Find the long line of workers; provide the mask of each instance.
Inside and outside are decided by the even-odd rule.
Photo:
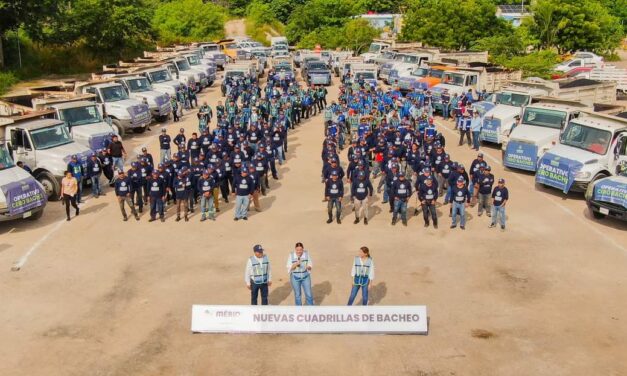
[[[451,203],[449,214],[452,219],[451,228],[465,229],[467,206],[477,203],[479,217],[485,212],[491,219],[489,227],[496,227],[497,220],[504,231],[506,224],[505,208],[509,199],[509,193],[504,179],[496,180],[481,152],[472,162],[468,171],[462,163],[453,161],[445,149],[445,138],[437,129],[434,120],[430,92],[419,90],[403,95],[399,90],[375,88],[364,83],[349,85],[349,73],[340,88],[339,101],[333,101],[325,112],[325,139],[322,146],[322,181],[324,185],[324,199],[327,203],[328,223],[336,222],[341,223],[343,197],[348,196],[355,214],[354,225],[362,221],[366,226],[370,217],[369,208],[375,189],[372,181],[381,175],[375,191],[383,193],[383,204],[389,204],[389,211],[392,215],[392,226],[400,220],[406,227],[408,206],[412,197],[416,198],[415,216],[422,209],[425,228],[432,222],[437,229],[438,221],[436,206],[442,200],[444,205]],[[345,147],[347,138],[350,142],[346,171],[340,164],[339,152]],[[344,187],[344,178],[349,186]],[[470,116],[467,110],[465,116]]]
[[[176,221],[189,220],[189,213],[194,213],[197,207],[201,214],[200,221],[216,220],[216,212],[220,212],[220,195],[223,202],[228,203],[230,194],[235,196],[235,221],[248,219],[248,212],[251,201],[256,211],[261,211],[260,195],[265,195],[270,186],[268,178],[279,179],[276,165],[285,163],[288,146],[288,130],[293,128],[303,120],[322,112],[325,108],[327,91],[324,87],[302,87],[290,77],[280,77],[270,70],[267,85],[262,88],[256,79],[247,75],[226,79],[227,90],[224,105],[220,100],[214,109],[205,102],[198,109],[198,131],[188,135],[182,127],[176,135],[170,135],[164,127],[159,138],[159,159],[156,164],[154,158],[145,147],[137,161],[131,163],[131,168],[125,171],[123,167],[126,153],[121,142],[115,138],[100,153],[92,155],[86,169],[73,158],[68,165],[68,176],[77,180],[90,179],[92,183],[92,194],[96,197],[102,194],[100,177],[103,173],[115,190],[123,220],[128,221],[127,206],[131,214],[137,221],[145,206],[150,206],[150,221],[165,220],[166,207],[172,202],[176,207]],[[82,184],[78,184],[77,201],[81,200]],[[215,112],[216,127],[209,129]]]

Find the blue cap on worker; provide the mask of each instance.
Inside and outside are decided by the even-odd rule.
[[[254,246],[253,249],[254,252],[257,253],[259,252],[260,253],[264,251],[263,247],[259,244],[258,244]]]

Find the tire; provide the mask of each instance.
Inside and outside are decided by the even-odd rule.
[[[606,217],[606,215],[599,212],[593,211],[595,210],[590,209],[591,212],[593,217],[596,219],[602,219]]]
[[[50,201],[58,201],[60,198],[61,187],[59,182],[57,180],[51,173],[46,171],[42,171],[36,175],[36,179],[41,183]]]
[[[142,127],[136,128],[133,129],[134,133],[141,134],[145,132],[147,128],[147,126]]]
[[[117,119],[113,119],[112,122],[112,126],[115,132],[117,132],[117,133],[121,139],[124,138],[125,134],[126,133],[124,128],[121,124],[121,122]]]
[[[42,207],[42,209],[33,214],[29,217],[26,219],[30,221],[35,221],[40,219],[43,215],[44,210]]]

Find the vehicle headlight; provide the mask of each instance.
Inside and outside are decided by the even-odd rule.
[[[587,171],[580,171],[576,173],[575,176],[576,179],[589,179],[591,176],[592,175],[591,172]]]

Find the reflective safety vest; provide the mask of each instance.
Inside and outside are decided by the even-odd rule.
[[[268,268],[269,262],[267,256],[264,255],[260,264],[256,257],[252,256],[250,258],[252,266],[252,273],[251,278],[253,283],[257,285],[264,284],[268,283]]]
[[[309,277],[309,272],[307,268],[309,262],[308,255],[308,251],[303,251],[302,257],[301,255],[300,260],[300,267],[297,267],[291,271],[292,274],[297,281],[301,281]],[[296,264],[299,259],[294,251],[290,253],[291,255],[292,264]]]
[[[367,258],[367,259],[362,265],[360,257],[356,256],[354,263],[355,268],[354,285],[365,286],[369,283],[369,278],[371,263],[371,258]]]

